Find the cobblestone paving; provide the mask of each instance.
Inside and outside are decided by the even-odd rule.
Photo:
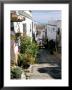
[[[38,57],[38,63],[45,63],[56,64],[61,65],[61,54],[59,57],[57,54],[51,55],[47,50],[43,49],[42,50],[41,48],[40,53]]]
[[[56,55],[50,55],[47,50],[43,49],[41,49],[40,52],[40,54],[38,58],[38,64],[34,64],[32,67],[32,72],[30,76],[30,79],[61,79],[61,59],[60,58],[62,57],[56,57]]]

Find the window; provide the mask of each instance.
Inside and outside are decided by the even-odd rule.
[[[23,33],[26,33],[26,24],[27,23],[23,24]]]
[[[14,31],[14,24],[15,23],[11,22],[11,31]]]

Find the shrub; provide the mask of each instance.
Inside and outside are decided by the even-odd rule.
[[[30,37],[25,36],[21,36],[20,38],[21,40],[20,49],[20,53],[25,53],[26,50],[29,45],[31,45],[31,41]]]
[[[18,57],[18,66],[23,67],[21,68],[27,69],[30,65],[29,66],[29,61],[30,57],[27,56],[29,55],[23,54],[20,53]]]
[[[35,62],[35,58],[36,58],[38,52],[38,48],[37,44],[33,41],[31,41],[31,38],[27,36],[23,36],[22,38],[21,36],[21,42],[20,49],[20,53],[24,55],[22,56],[23,60],[21,59],[24,63],[33,64]]]
[[[33,55],[29,53],[25,53],[25,60],[27,63],[28,64],[34,64],[35,62],[35,57],[31,56]]]
[[[21,54],[21,52],[18,56],[18,66],[23,66],[23,63],[25,63],[24,54]]]
[[[22,70],[21,68],[17,66],[18,67],[11,67],[11,79],[17,79],[21,78]]]
[[[36,56],[38,52],[38,47],[36,43],[34,42],[32,42],[31,45],[28,46],[26,50],[26,53],[28,53],[32,55],[32,57],[36,57]]]

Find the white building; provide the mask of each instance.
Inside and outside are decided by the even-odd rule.
[[[32,16],[31,11],[28,11],[20,10],[18,11],[11,11],[11,35],[15,35],[16,33],[20,33],[22,35],[26,35],[31,37],[32,40]],[[20,46],[19,42],[20,44],[20,40],[19,38],[17,42],[16,42],[13,40],[11,40],[11,49],[10,47],[11,55],[11,63],[13,63],[17,64],[18,57],[18,53],[19,47],[17,46]]]
[[[41,24],[37,24],[36,27],[36,35],[35,39],[37,42],[38,43],[43,43],[43,41],[45,37],[45,26]]]
[[[55,42],[56,39],[56,35],[59,28],[61,33],[61,21],[60,20],[56,20],[54,21],[49,21],[47,25],[47,36],[48,40],[54,40]]]
[[[20,32],[22,35],[23,33],[26,34],[28,36],[32,37],[32,16],[31,11],[28,11],[20,10],[18,11],[12,11],[12,13],[15,14],[13,12],[15,12],[15,13],[17,16],[16,15],[17,19],[18,20],[14,20],[12,23],[14,26],[14,32],[16,33]]]
[[[32,36],[33,34],[33,39],[36,40],[36,35],[37,31],[36,27],[38,23],[39,22],[33,21],[32,25],[33,27]]]

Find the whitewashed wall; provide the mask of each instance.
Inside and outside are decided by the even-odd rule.
[[[14,22],[14,29],[16,34],[18,32],[18,28],[19,28],[21,33],[23,33],[23,24],[26,23],[26,32],[27,36],[33,37],[32,36],[32,20],[28,18],[26,18],[25,21],[20,22],[16,23],[18,22]],[[31,32],[30,30],[31,27]],[[19,25],[19,26],[18,27],[18,25]],[[31,25],[31,26],[30,27],[30,25]]]
[[[55,20],[53,21],[48,21],[47,30],[47,36],[49,40],[54,39],[52,40],[56,40],[56,33],[59,27],[60,29],[60,33],[61,31],[61,20]],[[55,30],[53,30],[54,27]]]
[[[16,34],[18,32],[18,28],[19,28],[21,33],[23,33],[23,28],[22,30],[23,25],[22,27],[22,22],[14,22],[14,29]],[[18,25],[19,25],[19,26],[18,27]]]
[[[52,38],[55,42],[56,38],[56,34],[57,28],[58,27],[54,26],[47,25],[47,36],[49,40],[52,40]],[[54,31],[53,29],[54,27]]]
[[[15,33],[17,33],[19,30],[22,34],[23,32],[23,24],[26,24],[26,35],[31,37],[32,38],[32,20],[26,17],[25,16],[25,21],[19,22],[13,22],[14,26]],[[15,43],[15,42],[11,40],[11,51],[10,49],[11,53],[11,61],[14,61],[12,62],[17,63],[18,55],[18,47]],[[33,15],[28,11],[25,12],[31,15],[29,16]],[[31,29],[31,30],[30,31],[30,29]],[[12,32],[11,33],[12,35]],[[32,40],[33,39],[31,39],[31,40]]]
[[[35,35],[37,30],[36,29],[36,23],[35,25],[33,21],[33,32]]]
[[[32,20],[28,18],[26,18],[26,20],[22,22],[22,26],[25,22],[26,24],[26,32],[27,36],[33,37],[32,36]],[[31,32],[30,30],[31,28]],[[31,25],[31,26],[30,27],[30,25]]]

